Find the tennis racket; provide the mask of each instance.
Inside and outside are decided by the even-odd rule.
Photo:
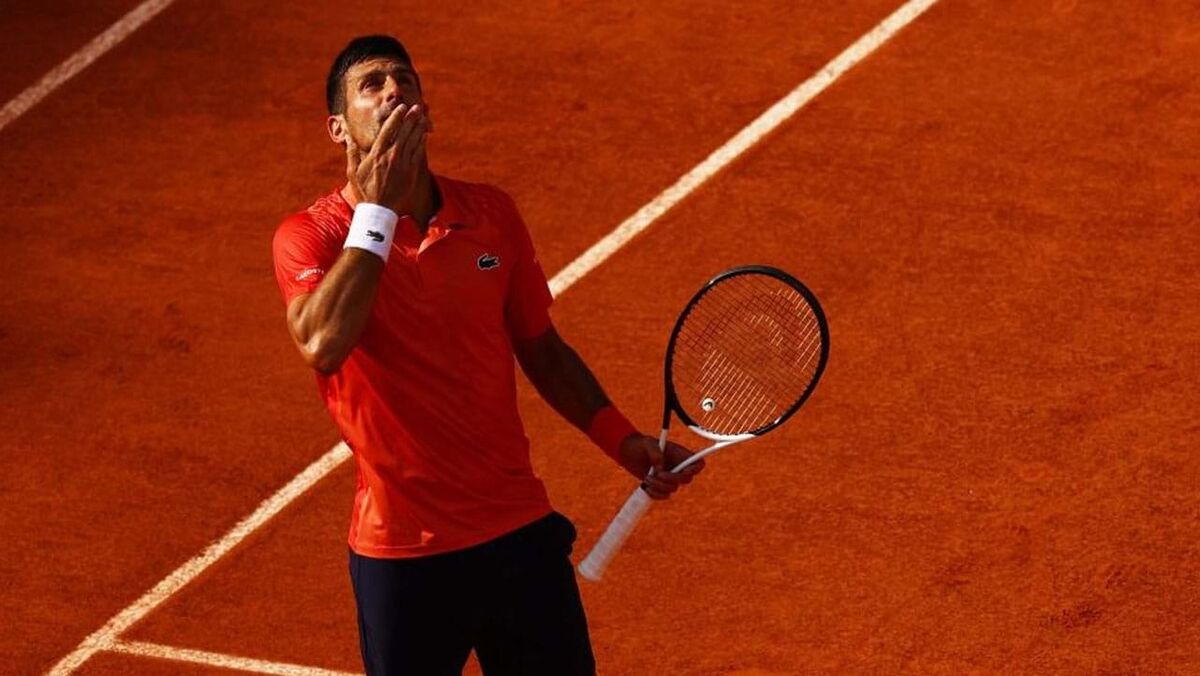
[[[714,443],[673,468],[676,472],[721,449],[762,435],[779,426],[796,412],[811,395],[827,364],[829,349],[829,332],[826,318],[814,294],[795,278],[780,270],[765,266],[746,266],[730,269],[713,278],[691,299],[676,322],[666,350],[664,411],[659,446],[665,449],[672,412],[696,434]],[[640,487],[635,490],[589,554],[579,565],[581,576],[596,582],[652,503],[649,495]]]

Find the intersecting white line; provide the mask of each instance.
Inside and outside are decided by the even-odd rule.
[[[554,276],[549,283],[553,296],[558,297],[669,210],[777,128],[845,73],[932,6],[939,0],[909,0],[813,75],[786,95],[710,155]],[[131,645],[153,645],[126,643],[119,638],[123,633],[225,555],[256,530],[350,457],[350,452],[344,443],[339,443],[263,503],[229,532],[169,575],[87,638],[48,673],[54,676],[70,674],[99,651],[119,649],[129,653]],[[155,13],[172,0],[151,0],[142,6],[161,5]],[[159,646],[163,650],[184,650]]]
[[[133,603],[112,618],[99,629],[88,637],[71,653],[62,659],[49,673],[55,676],[70,673],[84,663],[99,650],[109,650],[125,631],[197,577],[205,570],[227,554],[242,541],[343,462],[351,455],[349,449],[343,442],[336,445],[259,506],[256,510],[233,527],[228,533],[174,571]]]
[[[118,640],[106,649],[111,652],[176,661],[248,672],[281,676],[358,676],[352,672],[343,672],[313,667],[261,660],[206,651],[168,646],[146,642]]]

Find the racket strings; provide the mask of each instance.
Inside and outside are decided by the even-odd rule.
[[[779,349],[787,349],[788,344],[780,340],[784,334],[776,329],[775,336],[762,336],[775,341],[769,345],[749,343],[737,344],[737,352],[727,353],[712,351],[710,361],[723,363],[717,368],[708,368],[701,371],[701,390],[712,393],[708,397],[715,409],[720,395],[721,405],[731,418],[767,423],[779,416],[793,404],[796,395],[792,390],[794,381],[783,368],[764,369],[764,365],[779,366]],[[812,342],[810,335],[807,342]]]
[[[679,403],[692,419],[706,429],[717,434],[741,434],[769,425],[793,407],[816,376],[821,354],[822,338],[819,318],[804,295],[785,282],[766,275],[749,274],[732,277],[717,283],[691,308],[676,338],[671,374]]]
[[[760,350],[745,350],[742,359],[730,359],[730,353],[710,352],[713,356],[700,374],[699,391],[707,396],[702,398],[702,412],[717,414],[704,416],[705,424],[717,431],[727,433],[741,432],[767,424],[779,417],[793,404],[797,395],[792,387],[793,381],[784,380],[776,369],[779,360]]]

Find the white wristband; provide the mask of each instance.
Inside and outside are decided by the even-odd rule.
[[[377,255],[386,262],[389,254],[398,216],[394,211],[377,204],[360,202],[356,205],[349,232],[344,244],[344,248],[357,248],[366,250]]]

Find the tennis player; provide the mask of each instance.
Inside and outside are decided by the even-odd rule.
[[[554,329],[548,311],[552,298],[528,232],[512,199],[499,189],[431,174],[426,160],[426,140],[434,127],[418,74],[403,45],[389,36],[356,37],[335,59],[327,78],[328,136],[346,150],[347,183],[281,223],[273,240],[274,263],[290,333],[304,360],[317,372],[318,389],[335,424],[356,457],[357,483],[349,534],[350,574],[357,604],[362,657],[368,674],[459,675],[473,648],[487,676],[593,674],[596,668],[570,556],[575,535],[573,524],[552,509],[542,482],[532,473],[528,441],[518,414],[513,356],[544,399],[657,498],[664,500],[703,469],[699,463],[678,474],[663,472],[691,455],[676,443],[660,452],[656,439],[639,433],[609,400],[588,367]]]

